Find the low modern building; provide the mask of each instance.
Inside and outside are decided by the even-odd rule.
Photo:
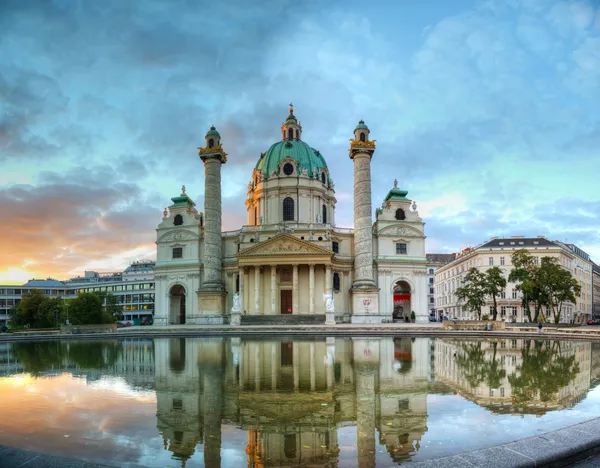
[[[587,254],[574,246],[570,247],[558,241],[551,241],[542,236],[534,237],[513,236],[506,238],[494,238],[474,248],[464,249],[454,261],[437,269],[435,273],[435,297],[436,311],[450,317],[461,319],[473,319],[475,314],[464,308],[455,295],[456,289],[461,286],[463,280],[470,268],[476,268],[483,272],[490,268],[498,265],[507,279],[512,269],[511,256],[515,250],[526,249],[533,257],[535,262],[546,256],[558,258],[559,264],[569,271],[580,282],[582,293],[575,304],[568,304],[563,307],[561,322],[566,323],[584,320],[591,315],[591,267],[587,269],[586,262],[591,263]],[[523,307],[521,294],[513,283],[508,283],[506,288],[497,299],[498,313],[498,320],[515,321],[525,321],[525,312]],[[490,298],[481,312],[491,316],[493,312],[493,303]],[[550,309],[545,309],[548,320],[553,320]],[[590,290],[590,299],[585,295]]]
[[[427,268],[427,279],[428,293],[427,302],[429,309],[429,317],[434,316],[439,322],[441,314],[436,310],[435,299],[435,273],[437,269],[452,262],[456,259],[457,255],[456,253],[445,253],[441,254],[426,254]]]
[[[49,297],[61,297],[67,299],[75,298],[77,294],[85,292],[107,292],[116,296],[123,307],[123,318],[132,322],[154,313],[154,261],[141,261],[133,263],[122,272],[118,273],[101,273],[90,271],[86,271],[83,277],[77,277],[62,281],[50,278],[46,279],[33,279],[22,285],[0,285],[0,326],[7,324],[10,310],[20,302],[23,295],[35,289],[40,290]]]

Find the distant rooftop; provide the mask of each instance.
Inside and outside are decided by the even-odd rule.
[[[426,254],[426,259],[427,263],[435,263],[444,265],[450,263],[456,259],[456,253],[435,253],[433,254]]]
[[[513,247],[519,247],[523,248],[528,247],[555,247],[558,245],[541,236],[533,238],[531,237],[511,236],[504,238],[494,238],[486,243],[482,244],[479,248],[490,248]]]
[[[22,286],[26,287],[59,287],[63,288],[66,286],[63,282],[50,278],[46,279],[32,279]]]

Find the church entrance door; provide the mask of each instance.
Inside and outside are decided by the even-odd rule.
[[[280,290],[280,314],[292,314],[292,290]]]

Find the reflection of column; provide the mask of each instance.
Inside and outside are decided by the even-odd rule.
[[[253,344],[255,344],[254,368],[255,386],[255,390],[258,392],[260,389],[260,348],[262,345],[258,342]]]
[[[271,312],[273,315],[276,314],[276,265],[271,265]]]
[[[327,386],[328,390],[333,390],[334,378],[335,353],[335,337],[326,337],[327,351]]]
[[[261,315],[260,300],[260,266],[256,265],[255,265],[254,269],[255,275],[255,314],[257,315]]]
[[[298,304],[299,298],[298,293],[298,265],[294,263],[293,268],[293,283],[292,288],[293,286],[292,293],[292,313],[294,314],[298,314]]]
[[[277,359],[276,344],[272,342],[271,351],[271,382],[272,390],[274,391],[276,390],[277,378]]]
[[[246,308],[245,302],[244,287],[244,267],[239,267],[239,293],[241,305],[241,312],[245,314]]]
[[[222,400],[222,371],[220,367],[214,366],[209,366],[204,369],[204,462],[206,466],[217,467],[221,466],[221,416]]]
[[[298,343],[294,342],[293,345],[293,369],[294,383],[294,387],[295,391],[298,391],[299,387],[299,352]]]
[[[314,291],[315,281],[314,268],[314,264],[310,264],[309,267],[309,314],[314,314],[315,312],[315,303],[314,305],[315,298]]]
[[[376,423],[375,404],[375,385],[378,378],[379,358],[379,340],[355,339],[353,343],[353,353],[356,396],[356,407],[358,462],[358,468],[369,468],[375,466],[376,439],[375,434]]]
[[[310,369],[310,379],[311,391],[315,391],[315,375],[316,371],[315,366],[315,346],[313,342],[311,342],[310,345],[309,349]]]

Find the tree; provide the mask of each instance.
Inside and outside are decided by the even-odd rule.
[[[45,328],[57,326],[57,316],[61,314],[62,308],[62,299],[58,298],[50,298],[45,295],[38,289],[33,289],[23,294],[20,303],[16,306],[11,322],[18,327]]]
[[[72,325],[113,323],[115,320],[114,316],[106,312],[103,307],[104,298],[105,296],[99,293],[84,292],[86,293],[81,293],[74,299],[70,301],[69,316]]]
[[[101,292],[100,295],[103,301],[105,311],[108,315],[117,319],[121,317],[123,309],[123,307],[119,301],[119,298],[113,294],[108,292]]]
[[[540,266],[537,277],[538,282],[537,286],[547,305],[551,310],[555,323],[560,323],[562,312],[562,308],[565,303],[576,303],[576,296],[580,296],[581,288],[578,281],[573,277],[569,271],[564,268],[558,263],[558,259],[553,257],[543,257]]]
[[[485,274],[484,283],[484,288],[486,295],[488,295],[492,298],[494,307],[492,319],[495,322],[497,318],[497,298],[500,294],[506,287],[507,282],[503,275],[502,271],[499,267],[495,266],[488,269]]]
[[[485,304],[486,288],[485,275],[476,268],[470,268],[463,280],[463,286],[456,289],[455,294],[458,300],[464,303],[468,310],[477,314],[478,319],[481,320],[482,308]]]
[[[513,268],[510,273],[508,279],[511,282],[516,284],[516,289],[522,292],[522,305],[527,317],[528,321],[532,322],[530,303],[536,294],[536,283],[534,279],[537,273],[538,267],[535,263],[533,258],[526,249],[519,249],[514,252],[511,257]]]

